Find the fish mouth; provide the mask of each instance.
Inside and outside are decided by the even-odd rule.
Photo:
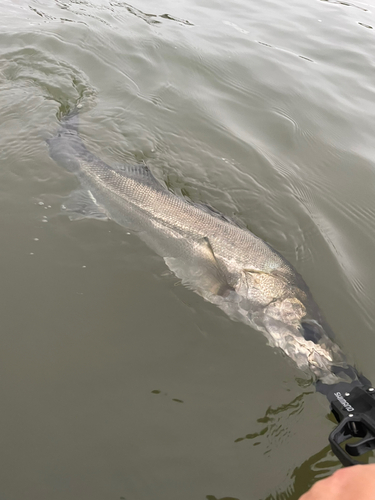
[[[311,340],[306,340],[303,335],[304,328],[299,324],[286,324],[272,318],[264,318],[265,332],[271,346],[279,348],[289,357],[293,360],[299,369],[308,374],[313,376],[315,380],[319,380],[326,384],[333,384],[339,381],[349,381],[352,379],[345,373],[349,366],[343,353],[337,344],[334,344],[329,337],[323,334],[318,343]]]
[[[306,340],[303,336],[301,332],[302,329],[296,325],[283,323],[279,321],[272,320],[270,321],[266,321],[266,327],[268,332],[275,341],[275,344],[283,349],[289,355],[296,360],[299,366],[307,365],[324,367],[328,363],[333,363],[333,357],[329,350],[324,345],[315,343],[311,340]]]

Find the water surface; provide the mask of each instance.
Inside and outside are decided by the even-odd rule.
[[[339,465],[326,443],[333,426],[324,397],[316,394],[309,378],[279,352],[267,346],[262,334],[228,319],[224,313],[180,285],[161,260],[135,236],[113,223],[94,220],[70,221],[61,208],[69,193],[78,186],[77,179],[50,160],[45,140],[57,131],[59,113],[81,102],[81,134],[88,148],[110,164],[142,160],[175,192],[196,201],[208,203],[229,216],[236,217],[290,260],[306,280],[349,359],[374,382],[375,210],[375,89],[374,15],[371,3],[307,0],[221,3],[214,1],[149,2],[4,0],[0,8],[0,133],[1,325],[0,382],[1,409],[0,496],[9,500],[125,499],[130,500],[296,500],[313,482],[332,473]]]

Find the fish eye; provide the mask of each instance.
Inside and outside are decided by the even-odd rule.
[[[322,337],[321,328],[318,324],[310,322],[302,322],[301,324],[303,332],[302,332],[304,337],[307,341],[311,341],[317,344],[321,339]]]

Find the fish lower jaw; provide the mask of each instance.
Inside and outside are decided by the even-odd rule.
[[[333,363],[333,359],[330,353],[321,346],[311,341],[307,341],[291,334],[291,333],[284,335],[280,333],[271,332],[267,331],[266,335],[269,340],[270,345],[280,348],[283,352],[295,362],[299,369],[305,371],[307,370],[315,376],[320,378],[334,376],[331,370]]]

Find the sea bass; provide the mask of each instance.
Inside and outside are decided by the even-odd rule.
[[[334,383],[346,377],[345,372],[351,371],[340,348],[331,339],[328,327],[304,280],[286,259],[257,236],[243,228],[210,207],[192,203],[174,194],[158,181],[144,164],[125,165],[121,168],[109,166],[86,148],[78,133],[78,111],[75,110],[61,119],[61,126],[56,135],[48,141],[50,156],[59,164],[78,177],[82,189],[74,195],[75,212],[71,212],[72,218],[85,217],[109,218],[134,232],[164,259],[171,271],[185,284],[207,300],[217,305],[232,318],[244,322],[263,333],[271,346],[277,347],[294,360],[298,367],[325,383]]]

